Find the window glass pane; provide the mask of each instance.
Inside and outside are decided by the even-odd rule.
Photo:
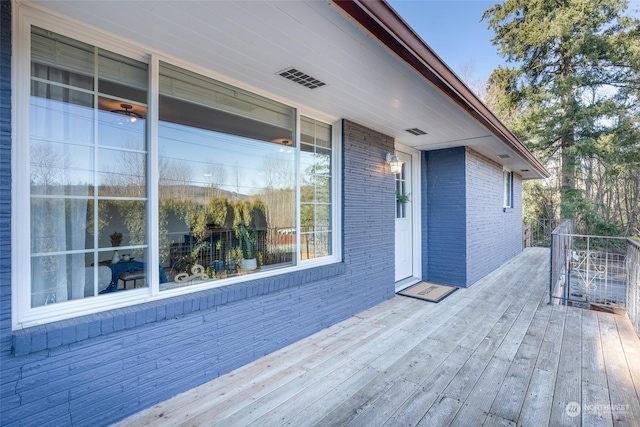
[[[160,287],[165,289],[234,276],[294,264],[295,246],[296,149],[294,142],[295,111],[289,107],[248,92],[166,64],[161,64],[159,127],[160,175],[159,201],[160,237],[160,259],[169,272],[168,282]],[[256,267],[249,264],[248,259],[255,259]]]
[[[147,65],[138,61],[110,52],[100,49],[98,57],[98,73],[99,85],[98,89],[101,94],[107,94],[143,104],[147,102],[147,92],[148,80]]]
[[[98,164],[98,195],[103,196],[128,197],[145,197],[146,193],[146,153],[119,150],[99,149]]]
[[[141,246],[146,244],[146,202],[133,200],[98,200],[99,222],[100,224],[98,244],[102,248],[113,246]],[[118,233],[122,234],[119,245],[113,245],[111,237],[112,233]],[[135,255],[139,257],[140,249],[136,249]],[[105,259],[101,257],[100,260]]]
[[[32,27],[31,47],[32,69],[32,77],[41,78],[49,81],[86,89],[93,90],[95,54],[95,47],[37,27]]]
[[[54,254],[42,256],[34,256],[31,260],[32,290],[31,306],[34,307],[67,301],[68,300],[84,298],[85,294],[86,280],[86,257],[84,253],[75,253],[73,254]]]
[[[512,196],[513,192],[512,191],[513,178],[512,172],[504,171],[503,174],[503,190],[504,188],[503,205],[505,207],[512,207]]]
[[[91,167],[93,160],[93,147],[63,143],[40,139],[32,139],[30,146],[31,155],[30,162],[31,195],[64,195],[87,196],[91,194],[93,189],[93,171]]]
[[[81,250],[92,247],[92,243],[87,234],[87,218],[90,213],[88,199],[77,198],[57,198],[33,197],[31,201],[31,250],[33,254]]]
[[[121,275],[135,271],[144,276],[146,269],[146,208],[146,140],[144,119],[146,91],[146,65],[34,27],[32,37],[32,72],[30,114],[30,173],[31,193],[30,214],[32,307],[99,295],[103,293],[123,289]],[[129,119],[130,115],[110,111],[134,99],[142,101],[133,107],[141,113],[132,120],[108,122],[119,118]],[[100,96],[96,90],[96,65],[101,78],[112,83],[103,88],[111,97]],[[120,259],[121,252],[113,246],[121,246],[128,260]],[[145,284],[146,279],[133,281],[135,285]],[[97,146],[109,146],[117,148],[105,149]]]
[[[59,141],[72,142],[80,144],[92,144],[94,139],[94,121],[93,98],[92,94],[73,90],[49,84],[38,82],[31,82],[30,131],[32,139],[43,138],[52,141]]]
[[[301,216],[301,246],[300,251],[302,260],[331,255],[330,242],[326,240],[331,234],[332,229],[331,216],[332,207],[331,202],[331,175],[332,167],[331,160],[332,156],[331,147],[331,126],[306,117],[301,117],[301,178],[301,204],[300,208]]]
[[[102,146],[108,146],[124,148],[132,150],[144,150],[146,146],[145,136],[146,124],[144,117],[146,113],[146,108],[136,104],[130,104],[109,98],[99,97],[100,110],[98,114],[98,144]]]

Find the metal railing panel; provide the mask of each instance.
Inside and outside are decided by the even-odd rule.
[[[554,299],[563,298],[565,286],[565,272],[568,270],[571,241],[570,236],[573,231],[573,221],[569,220],[565,220],[555,229],[550,234],[550,263],[551,267],[550,274],[550,288],[549,292],[550,298],[550,304]]]
[[[597,236],[573,234],[573,222],[567,219],[551,233],[549,303],[558,303],[592,309],[595,304],[600,309],[606,306],[609,310],[624,309],[632,323],[636,332],[640,337],[640,244],[632,239],[619,237]]]
[[[632,239],[627,239],[627,290],[626,301],[627,299],[626,310],[627,314],[632,323],[637,334],[640,338],[640,244]]]

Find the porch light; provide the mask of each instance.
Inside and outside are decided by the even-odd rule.
[[[387,152],[386,161],[389,164],[391,173],[396,174],[397,174],[401,173],[402,169],[403,162],[400,160],[396,154],[392,154],[388,153]]]

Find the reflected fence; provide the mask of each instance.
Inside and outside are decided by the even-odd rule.
[[[167,233],[168,247],[168,253],[163,264],[171,282],[176,274],[187,270],[195,263],[211,268],[216,277],[224,277],[235,273],[240,264],[242,256],[241,241],[233,229],[212,229],[207,231],[206,235],[199,238],[192,235],[188,232],[177,232]],[[295,248],[295,234],[289,229],[270,228],[257,231],[255,246],[256,253],[260,258],[261,265],[267,266],[293,263]]]
[[[550,258],[551,263],[549,293],[549,302],[563,304],[591,309],[599,309],[608,311],[625,310],[634,326],[636,331],[640,337],[640,245],[632,239],[626,238],[573,234],[573,221],[565,220],[550,235]]]

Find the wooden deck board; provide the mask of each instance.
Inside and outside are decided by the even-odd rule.
[[[605,313],[598,313],[603,350],[606,368],[611,408],[593,408],[599,412],[610,412],[613,419],[613,425],[637,425],[640,420],[640,403],[638,399],[638,391],[634,386],[629,367],[614,317]]]
[[[564,335],[558,364],[550,421],[550,425],[567,426],[579,426],[581,422],[579,415],[579,411],[575,413],[567,410],[568,406],[574,403],[580,404],[581,400],[581,324],[582,310],[578,309],[568,309],[566,312]]]
[[[526,251],[470,288],[457,291],[438,304],[398,296],[212,381],[122,421],[118,426],[213,426],[375,426],[422,425],[426,426],[469,425],[501,426],[588,425],[640,425],[640,342],[626,317],[547,304],[549,250],[537,248]],[[568,402],[577,402],[580,413],[567,412]]]

